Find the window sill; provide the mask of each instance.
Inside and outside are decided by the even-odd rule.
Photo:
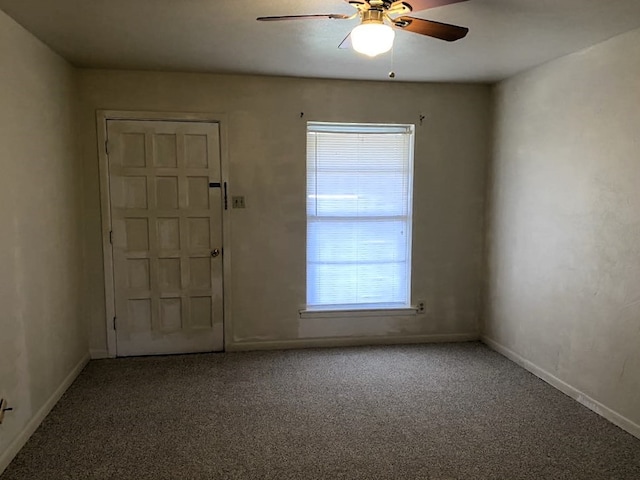
[[[303,309],[299,311],[300,317],[302,319],[334,318],[347,317],[365,317],[398,316],[415,316],[418,312],[418,307],[412,307],[392,308],[384,309],[380,308],[376,309],[337,309],[333,310],[327,309],[318,309],[314,310],[308,309]]]

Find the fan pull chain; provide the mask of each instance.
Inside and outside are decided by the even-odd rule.
[[[389,74],[388,73],[389,78],[393,79],[395,78],[394,63],[394,51],[395,49],[393,45],[391,49],[390,65],[390,69]]]

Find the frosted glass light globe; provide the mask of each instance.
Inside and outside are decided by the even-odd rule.
[[[363,23],[355,27],[351,33],[351,37],[353,48],[358,52],[371,57],[387,52],[392,48],[395,35],[394,30],[389,26],[382,23]]]

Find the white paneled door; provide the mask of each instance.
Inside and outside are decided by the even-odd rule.
[[[108,120],[107,124],[109,180],[114,278],[117,355],[123,356],[218,351],[223,350],[222,215],[221,167],[219,127],[216,123]]]

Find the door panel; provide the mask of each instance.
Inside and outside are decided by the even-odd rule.
[[[209,183],[221,183],[219,128],[215,123],[153,121],[110,121],[107,125],[109,148],[109,173],[112,226],[117,348],[118,356],[216,351],[223,350],[223,311],[222,256],[212,256],[214,249],[222,251],[222,194],[220,188],[210,188]]]

